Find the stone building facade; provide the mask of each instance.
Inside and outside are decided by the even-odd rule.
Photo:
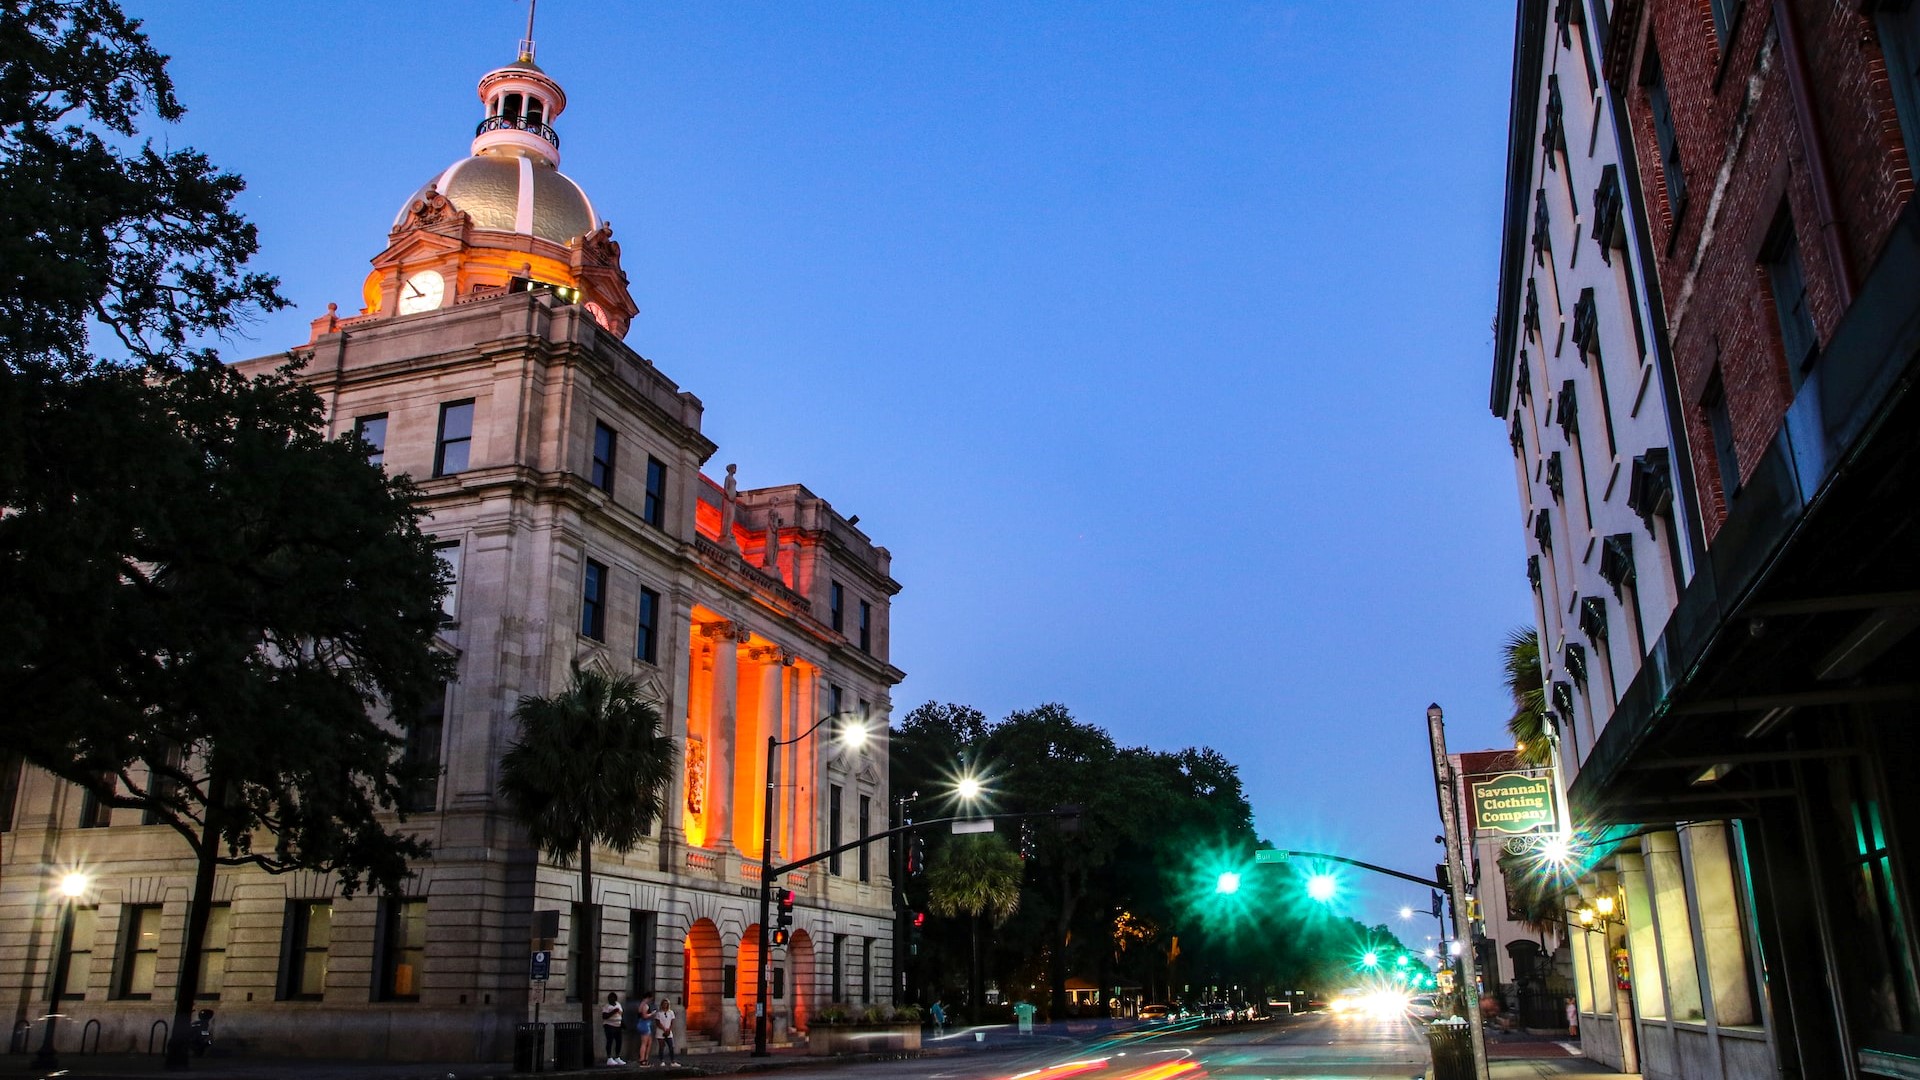
[[[1570,769],[1569,808],[1594,843],[1582,855],[1582,898],[1619,901],[1602,925],[1612,964],[1593,964],[1595,989],[1611,974],[1625,1064],[1651,1076],[1920,1076],[1920,928],[1913,905],[1920,808],[1911,795],[1920,616],[1920,409],[1911,390],[1920,371],[1920,215],[1911,198],[1920,127],[1920,5],[1891,0],[1830,4],[1803,0],[1567,0],[1554,9],[1578,17],[1618,123],[1657,324],[1655,363],[1674,421],[1675,512],[1698,523],[1664,625],[1648,627],[1637,668],[1615,684],[1610,714]]]
[[[402,897],[344,896],[325,875],[221,871],[201,990],[226,1039],[295,1054],[429,1060],[505,1060],[517,1022],[577,1017],[579,994],[660,992],[676,1001],[688,1040],[733,1045],[752,1039],[761,861],[790,861],[888,828],[886,724],[900,671],[889,663],[890,554],[801,484],[739,490],[734,465],[718,481],[700,471],[718,449],[701,431],[702,404],[622,340],[636,311],[610,228],[557,164],[562,88],[532,62],[530,42],[521,58],[480,80],[483,115],[471,152],[407,199],[364,285],[365,309],[345,317],[331,306],[295,354],[326,403],[332,434],[361,433],[385,467],[419,482],[432,534],[455,578],[440,644],[458,658],[457,674],[427,715],[397,718],[411,756],[441,766],[437,785],[417,792],[408,823],[434,847]],[[142,1049],[172,1000],[193,866],[178,835],[129,811],[102,812],[78,790],[29,769],[20,780],[0,861],[0,990],[19,1022],[62,1011],[61,1048],[76,1048],[94,1021],[103,1049]],[[575,663],[636,677],[660,708],[678,754],[666,819],[631,853],[595,852],[593,894],[580,896],[577,869],[555,867],[531,848],[497,796],[500,757],[516,734],[515,703],[563,688]],[[771,958],[774,1038],[790,1038],[828,1003],[874,1004],[893,1000],[893,907],[886,845],[880,842],[784,877],[798,897],[791,943]],[[560,913],[549,983],[530,982],[531,936],[537,911]],[[576,986],[583,920],[598,918],[600,986]],[[779,739],[772,853],[761,834],[768,737]],[[86,891],[69,901],[51,888],[57,876],[79,869]],[[829,737],[858,722],[873,735],[859,748]],[[266,356],[241,367],[266,372],[286,359]]]
[[[1491,408],[1506,426],[1513,451],[1560,789],[1577,787],[1593,754],[1614,726],[1623,695],[1650,662],[1684,590],[1699,572],[1705,536],[1695,490],[1694,456],[1669,350],[1664,263],[1641,196],[1642,159],[1633,154],[1618,83],[1609,77],[1609,6],[1580,0],[1523,0],[1518,7],[1501,283]],[[1566,889],[1559,924],[1569,949],[1583,1052],[1596,1061],[1653,1078],[1771,1075],[1772,1040],[1753,991],[1760,960],[1744,919],[1747,864],[1739,825],[1704,814],[1692,820],[1596,818],[1575,799],[1565,824],[1578,839],[1565,863],[1559,850],[1504,844],[1495,881],[1526,873],[1547,876]]]

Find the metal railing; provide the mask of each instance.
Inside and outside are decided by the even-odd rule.
[[[476,136],[487,132],[499,130],[511,130],[527,132],[546,140],[558,150],[560,141],[556,132],[548,125],[519,116],[495,115],[485,119],[477,126]]]

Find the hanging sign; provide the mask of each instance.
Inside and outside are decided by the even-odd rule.
[[[1556,821],[1553,786],[1550,772],[1536,776],[1523,773],[1505,773],[1471,784],[1471,802],[1475,832],[1527,833],[1552,828]]]

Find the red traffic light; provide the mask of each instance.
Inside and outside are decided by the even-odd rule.
[[[912,913],[912,926],[916,929],[920,929],[924,927],[926,920],[926,913],[917,911]]]

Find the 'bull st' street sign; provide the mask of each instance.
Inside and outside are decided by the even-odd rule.
[[[1535,776],[1524,773],[1505,773],[1471,785],[1471,800],[1474,825],[1477,832],[1527,833],[1553,827],[1555,823],[1554,793],[1550,772]]]

